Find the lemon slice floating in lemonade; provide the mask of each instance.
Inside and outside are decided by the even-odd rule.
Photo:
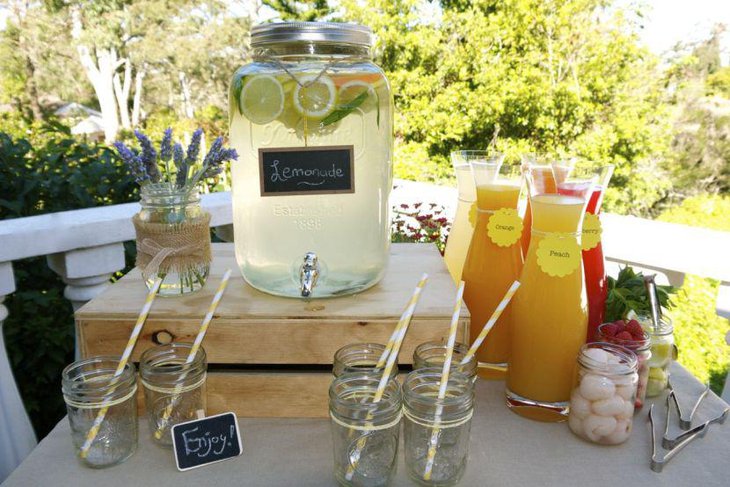
[[[292,97],[294,107],[298,113],[310,119],[317,120],[324,118],[334,110],[337,96],[335,85],[331,78],[325,75],[318,76],[314,75],[308,75],[299,78],[299,83],[294,90]]]
[[[360,80],[352,80],[342,84],[339,90],[339,106],[349,106],[357,99],[363,95],[363,93],[367,93],[366,99],[358,105],[361,110],[366,111],[377,106],[379,98],[374,88],[370,83]]]
[[[250,121],[257,124],[266,124],[276,119],[282,112],[284,108],[284,90],[281,83],[274,77],[269,75],[257,75],[248,80],[243,87],[240,97],[240,109],[242,114]]]

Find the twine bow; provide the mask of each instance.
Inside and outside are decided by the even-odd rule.
[[[136,266],[140,268],[145,279],[156,276],[160,271],[168,273],[171,269],[179,272],[183,272],[194,266],[202,264],[209,264],[211,260],[210,239],[209,229],[210,215],[206,213],[201,217],[175,224],[142,222],[137,214],[133,219],[137,238],[137,253]]]

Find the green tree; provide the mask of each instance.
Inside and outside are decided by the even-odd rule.
[[[0,4],[7,16],[6,27],[0,33],[0,102],[10,103],[28,119],[40,120],[45,117],[43,99],[71,97],[84,98],[88,95],[79,79],[83,77],[79,66],[72,62],[74,54],[70,48],[68,30],[55,18],[39,5],[19,0],[3,0]]]
[[[427,154],[432,164],[428,169],[435,175],[434,165],[448,170],[447,153],[457,148],[484,148],[499,127],[498,147],[512,157],[523,151],[570,152],[601,164],[616,163],[615,189],[606,196],[607,208],[620,211],[646,213],[667,191],[662,164],[669,126],[663,121],[662,90],[655,70],[657,61],[638,41],[630,14],[602,0],[539,1],[535,0],[507,0],[443,1],[429,18],[423,15],[427,2],[416,0],[344,0],[344,17],[372,26],[376,35],[375,56],[390,78],[396,97],[397,171],[415,173],[424,163],[422,154]]]
[[[688,45],[680,45],[676,47],[665,77],[666,84],[672,95],[670,100],[674,114],[675,131],[668,162],[671,168],[674,182],[673,201],[701,193],[727,193],[730,189],[730,68],[720,68],[720,38],[726,29],[723,25],[717,25],[712,30],[708,38]]]
[[[281,19],[287,21],[322,21],[332,14],[333,10],[329,4],[328,0],[306,0],[302,1],[294,0],[263,0],[263,4],[277,12]]]
[[[114,140],[120,128],[129,129],[141,124],[144,112],[150,113],[162,107],[176,111],[180,117],[193,118],[196,110],[215,103],[223,108],[227,82],[232,71],[246,59],[250,18],[232,13],[233,3],[222,0],[148,0],[50,1],[34,3],[7,0],[17,13],[11,17],[11,28],[0,35],[0,57],[4,68],[0,77],[5,95],[19,106],[30,108],[34,118],[41,118],[37,100],[46,94],[56,92],[51,83],[61,86],[79,86],[68,79],[85,80],[101,111],[107,140]],[[66,76],[53,76],[63,64],[66,68]]]

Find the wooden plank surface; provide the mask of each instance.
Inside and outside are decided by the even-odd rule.
[[[365,342],[386,343],[395,325],[395,320],[368,321],[334,321],[298,322],[290,320],[250,321],[239,321],[220,318],[212,322],[203,345],[208,355],[208,362],[212,364],[331,364],[335,352],[343,346],[353,343]],[[86,357],[97,355],[118,355],[124,348],[133,327],[132,321],[116,320],[105,321],[93,320],[77,320],[81,356]],[[144,351],[158,344],[155,338],[163,335],[172,341],[192,342],[198,329],[198,321],[148,320],[132,356],[132,360],[138,360]],[[402,363],[411,363],[413,350],[422,342],[445,339],[448,333],[448,319],[415,317],[412,321],[400,354]],[[461,318],[459,340],[466,343],[468,338],[468,319]]]
[[[293,418],[299,417],[314,418],[328,418],[328,390],[333,378],[331,372],[324,371],[308,372],[225,371],[227,372],[209,372],[207,380],[207,414],[212,415],[232,411],[239,417],[262,418],[274,417]],[[138,397],[139,414],[144,415],[144,399],[142,386],[140,386]],[[398,378],[401,382],[407,373],[401,373]]]
[[[390,264],[383,280],[372,288],[354,295],[335,298],[307,300],[277,297],[256,290],[245,283],[236,265],[233,244],[213,244],[214,257],[208,284],[200,291],[191,295],[178,298],[157,298],[149,318],[180,319],[201,319],[214,293],[221,276],[229,268],[234,270],[228,289],[216,312],[216,317],[236,319],[278,319],[290,317],[294,319],[327,320],[349,319],[354,320],[393,320],[399,317],[422,273],[426,272],[430,275],[429,283],[424,290],[417,313],[422,316],[441,317],[450,315],[456,288],[435,246],[428,244],[392,244]],[[76,317],[81,320],[98,319],[135,319],[148,291],[141,281],[140,272],[135,269],[76,312]],[[468,316],[465,308],[463,316]]]
[[[345,345],[358,342],[386,343],[422,271],[430,274],[429,284],[425,288],[400,356],[402,364],[411,363],[413,349],[424,341],[444,339],[447,333],[455,287],[435,246],[419,244],[394,244],[390,267],[381,283],[357,295],[339,298],[309,301],[271,296],[255,290],[245,283],[239,273],[235,272],[224,298],[219,306],[204,343],[210,364],[331,364],[335,351]],[[117,354],[124,348],[146,291],[138,272],[133,271],[78,311],[76,315],[77,332],[82,356]],[[171,341],[192,342],[220,277],[226,268],[235,268],[232,244],[216,244],[214,248],[213,276],[208,286],[196,294],[178,298],[157,298],[132,356],[135,361],[147,348]],[[459,341],[468,341],[468,310],[463,306]]]

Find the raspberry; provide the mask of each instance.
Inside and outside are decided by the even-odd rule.
[[[630,320],[626,326],[626,330],[630,333],[635,337],[639,337],[639,338],[643,337],[644,333],[643,329],[640,323],[636,320]]]
[[[618,320],[613,323],[617,326],[617,332],[619,333],[623,331],[625,331],[626,327],[626,322],[625,324],[624,320]]]
[[[633,341],[634,339],[631,334],[627,331],[621,331],[614,337],[618,340]]]
[[[618,331],[618,326],[614,323],[609,323],[601,326],[600,329],[602,334],[607,337],[614,337]]]

